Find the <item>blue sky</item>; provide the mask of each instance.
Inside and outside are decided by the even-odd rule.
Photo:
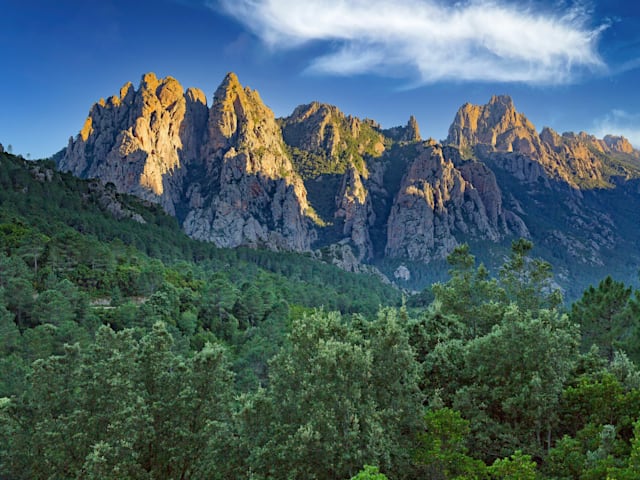
[[[633,1],[465,0],[450,2],[435,0],[55,0],[0,0],[1,23],[0,36],[0,142],[31,158],[47,157],[67,145],[68,137],[77,135],[93,102],[116,93],[129,80],[137,86],[144,72],[176,77],[184,87],[201,87],[210,99],[227,71],[235,71],[243,84],[258,90],[266,104],[279,116],[289,115],[297,105],[315,100],[335,104],[345,113],[377,120],[384,127],[405,124],[411,114],[417,117],[423,137],[444,138],[457,109],[465,102],[485,104],[493,94],[508,94],[540,131],[544,125],[559,131],[586,131],[601,136],[607,133],[623,134],[640,148],[640,5]]]

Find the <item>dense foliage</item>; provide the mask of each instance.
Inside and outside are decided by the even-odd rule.
[[[169,217],[128,197],[113,197],[145,219],[145,225],[126,218],[118,221],[105,209],[100,188],[52,171],[47,164],[28,164],[4,154],[0,171],[0,478],[15,479],[218,479],[457,479],[631,479],[640,477],[640,358],[639,343],[640,293],[609,277],[589,289],[570,309],[564,306],[547,263],[531,258],[532,244],[524,239],[513,243],[510,256],[495,273],[478,264],[466,244],[449,256],[449,278],[401,306],[398,292],[371,277],[351,275],[303,256],[251,250],[221,250],[185,238]]]

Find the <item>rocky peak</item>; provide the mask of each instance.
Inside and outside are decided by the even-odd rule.
[[[420,141],[421,139],[420,132],[417,120],[416,120],[415,116],[411,115],[407,124],[406,129],[406,137],[407,141],[411,142]]]
[[[213,242],[221,246],[230,247],[241,245],[264,245],[278,249],[308,250],[312,239],[309,220],[315,218],[307,199],[307,193],[301,179],[294,170],[273,112],[265,106],[257,92],[241,86],[236,75],[230,72],[215,92],[213,103],[209,112],[204,144],[201,149],[202,177],[189,185],[187,194],[190,210],[184,222],[185,231],[192,237]]]
[[[561,135],[554,130],[549,127],[545,126],[542,130],[540,134],[540,139],[545,143],[551,147],[555,149],[562,145],[562,139]]]
[[[496,151],[509,152],[515,151],[525,154],[530,154],[540,151],[539,138],[532,123],[523,115],[517,112],[511,97],[504,95],[492,96],[488,104],[480,106],[467,103],[460,108],[449,130],[447,143],[456,146],[464,151],[477,145],[488,146]]]
[[[251,108],[249,100],[237,77],[234,73],[228,73],[214,94],[208,125],[208,146],[213,149],[207,154],[214,154],[218,151],[228,149],[232,145],[236,143],[238,139],[238,126],[248,119],[247,114],[247,110]]]
[[[337,107],[317,102],[296,107],[292,115],[282,120],[282,130],[284,139],[288,145],[334,161],[343,160],[335,164],[337,173],[344,173],[349,163],[355,163],[361,171],[365,171],[366,167],[363,159],[367,156],[378,157],[385,151],[384,138],[378,125],[369,120],[363,120],[343,113]]]
[[[411,115],[406,126],[393,127],[383,131],[385,135],[393,140],[400,142],[417,142],[421,140],[420,132],[417,120],[413,115]]]
[[[545,178],[545,186],[548,179],[558,180],[576,190],[587,188],[600,188],[609,186],[606,157],[612,150],[606,142],[584,132],[559,134],[547,126],[538,134],[533,125],[526,117],[516,111],[512,99],[505,95],[492,97],[488,104],[481,106],[466,104],[459,110],[454,121],[449,130],[448,143],[457,147],[466,154],[473,152],[484,160],[490,160],[496,165],[508,171],[517,178],[532,183],[537,181],[541,176]],[[621,144],[619,148],[628,148]]]
[[[512,98],[508,95],[501,94],[503,95],[493,95],[488,103],[488,105],[492,112],[498,116],[503,116],[506,114],[513,116],[515,119],[515,106]]]
[[[620,136],[606,135],[603,139],[603,141],[611,152],[623,153],[632,155],[638,157],[640,156],[640,152],[634,149],[630,142],[624,137]]]
[[[308,151],[332,157],[337,154],[343,140],[341,134],[357,128],[340,110],[333,106],[316,102],[310,104],[298,106],[291,115],[283,121],[283,135],[287,144]]]
[[[418,150],[418,155],[403,178],[389,217],[386,252],[388,256],[427,261],[445,258],[457,244],[456,235],[463,234],[471,238],[489,239],[494,242],[509,234],[527,236],[528,232],[522,220],[514,214],[505,210],[502,205],[502,195],[494,175],[490,169],[480,162],[462,160],[457,149],[444,149],[438,144],[425,142]]]
[[[281,131],[272,112],[262,101],[257,91],[242,87],[235,73],[229,73],[215,92],[212,106],[210,110],[206,138],[202,153],[206,160],[218,159],[231,149],[235,152],[245,152],[247,162],[244,167],[247,173],[258,173],[273,178],[285,176],[292,172],[292,166],[284,146]]]
[[[541,133],[540,137],[546,149],[543,158],[547,165],[555,165],[555,173],[572,186],[582,188],[600,188],[612,186],[611,175],[620,175],[630,177],[638,177],[640,173],[640,166],[633,167],[640,158],[640,153],[633,148],[624,137],[607,136],[603,139],[599,139],[593,135],[583,132],[564,132],[561,136],[549,128],[545,128]]]
[[[634,149],[630,143],[625,137],[621,136],[606,135],[603,139],[599,139],[593,135],[583,132],[576,133],[572,132],[564,132],[561,138],[561,144],[579,145],[583,148],[587,148],[607,156],[613,154],[621,154],[629,159],[636,159],[640,158],[640,151]]]
[[[180,83],[172,77],[160,79],[153,73],[143,74],[138,90],[129,82],[121,88],[119,94],[94,104],[85,123],[78,136],[71,140],[59,164],[59,168],[85,178],[100,178],[104,183],[112,182],[120,192],[135,194],[145,199],[160,203],[168,213],[175,214],[177,205],[181,202],[181,177],[187,154],[193,157],[206,121],[202,113],[207,111],[203,93],[193,88],[186,96]]]

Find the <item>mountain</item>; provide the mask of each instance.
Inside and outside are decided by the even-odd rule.
[[[517,112],[511,98],[507,96],[493,96],[487,105],[481,106],[466,104],[460,108],[450,128],[446,143],[455,146],[468,154],[471,150],[482,159],[492,158],[503,163],[519,179],[532,183],[540,178],[558,180],[576,189],[589,189],[613,187],[613,177],[620,176],[635,178],[640,174],[640,152],[634,150],[627,140],[622,137],[608,136],[601,140],[583,132],[576,134],[571,132],[560,135],[546,126],[539,135],[533,125],[523,114]],[[532,159],[536,165],[532,167],[525,163],[514,161],[514,157]]]
[[[402,267],[399,283],[416,288],[435,278],[445,267],[443,260],[456,245],[469,242],[488,265],[499,265],[512,240],[522,237],[532,239],[540,255],[555,264],[560,282],[571,287],[576,277],[588,282],[603,276],[603,272],[618,271],[626,279],[633,277],[640,263],[635,213],[640,205],[640,154],[623,137],[607,136],[601,140],[585,133],[557,133],[546,126],[540,133],[506,94],[492,97],[486,105],[464,104],[456,114],[446,139],[439,143],[431,139],[423,141],[414,116],[403,126],[384,129],[375,121],[343,114],[336,106],[315,102],[297,107],[291,115],[277,120],[256,91],[243,87],[231,72],[216,90],[209,108],[203,91],[184,88],[174,79],[145,74],[137,90],[128,82],[118,95],[93,105],[84,126],[57,161],[60,169],[85,178],[98,178],[119,190],[160,204],[167,213],[175,216],[188,236],[224,247],[250,246],[310,253],[347,270],[360,271],[365,263],[374,264],[389,276]]]
[[[388,221],[388,235],[386,255],[423,261],[444,258],[458,243],[456,236],[462,234],[469,239],[487,239],[493,242],[498,242],[506,237],[530,236],[525,223],[515,214],[503,208],[501,191],[491,170],[483,163],[463,160],[458,150],[442,146],[432,141],[416,146],[417,155],[402,180],[400,189],[396,195]]]
[[[158,79],[150,73],[143,76],[138,91],[129,83],[122,88],[119,97],[112,97],[93,106],[81,132],[69,145],[59,163],[59,168],[84,178],[97,178],[114,184],[120,192],[133,194],[161,204],[168,213],[177,216],[187,234],[197,239],[210,241],[219,246],[259,245],[298,251],[309,250],[314,233],[309,227],[313,220],[313,214],[306,199],[306,191],[286,152],[281,133],[272,112],[264,106],[257,92],[241,87],[235,74],[229,74],[215,93],[212,106],[208,110],[204,93],[196,89],[185,90],[174,78]]]
[[[70,139],[66,152],[59,162],[59,168],[84,178],[99,178],[105,183],[113,183],[119,191],[134,194],[142,198],[160,203],[167,212],[174,215],[181,200],[181,187],[185,174],[184,165],[199,158],[200,145],[207,119],[206,100],[203,92],[191,88],[185,93],[178,81],[170,77],[160,80],[150,73],[143,76],[138,91],[129,82],[121,88],[119,96],[114,96],[93,105],[81,131],[75,139]]]
[[[272,112],[264,105],[257,92],[241,86],[235,74],[229,74],[214,94],[213,104],[209,110],[207,127],[202,143],[200,161],[188,163],[191,181],[183,185],[188,212],[183,223],[186,233],[194,238],[211,241],[220,246],[230,247],[261,244],[276,249],[280,248],[299,251],[308,250],[313,239],[313,232],[310,228],[314,215],[307,201],[305,189],[301,179],[294,169],[285,147],[280,128],[276,123]]]
[[[321,240],[330,243],[345,240],[355,247],[355,256],[358,261],[374,259],[374,251],[369,232],[375,221],[369,188],[364,184],[369,183],[370,173],[366,160],[379,158],[385,150],[385,138],[375,122],[347,116],[334,106],[314,102],[296,108],[292,115],[281,121],[284,140],[290,147],[294,164],[304,178],[310,200],[325,222]]]

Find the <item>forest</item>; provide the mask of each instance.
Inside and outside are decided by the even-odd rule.
[[[304,255],[248,249],[225,250],[188,239],[161,209],[129,197],[106,192],[141,218],[115,218],[105,204],[102,188],[55,171],[51,162],[27,162],[10,154],[0,154],[0,479],[488,479],[640,479],[640,292],[606,275],[573,303],[566,302],[554,281],[551,265],[532,256],[533,244],[526,239],[514,240],[504,264],[493,272],[477,262],[469,246],[462,244],[448,257],[449,277],[412,296],[371,275],[348,273]]]

